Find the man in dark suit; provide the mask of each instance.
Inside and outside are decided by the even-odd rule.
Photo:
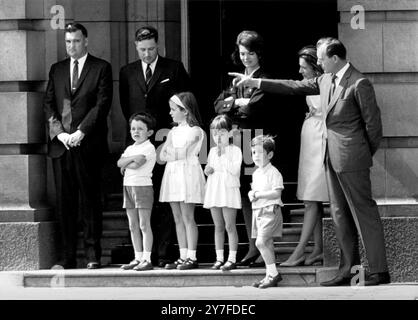
[[[120,103],[122,111],[127,122],[132,114],[139,112],[147,112],[153,115],[157,120],[156,133],[154,143],[158,145],[171,127],[172,120],[169,114],[169,99],[173,94],[190,90],[190,79],[182,63],[168,58],[163,57],[158,54],[158,32],[154,27],[146,26],[137,30],[135,34],[135,46],[140,59],[121,68],[119,78]],[[153,261],[162,267],[171,260],[169,249],[174,232],[174,222],[171,211],[165,204],[155,201],[152,217],[152,228],[154,235]],[[157,163],[153,173],[153,179],[155,199],[159,199],[160,184],[165,167]]]
[[[113,87],[111,65],[107,62],[87,53],[88,37],[87,31],[83,25],[77,23],[67,24],[65,31],[66,50],[69,58],[52,65],[49,74],[49,80],[44,100],[44,109],[49,129],[48,154],[52,159],[57,197],[57,211],[61,230],[63,250],[63,260],[59,263],[65,268],[76,268],[77,230],[78,211],[82,216],[85,256],[88,262],[87,268],[91,269],[100,268],[101,251],[102,217],[101,188],[101,171],[104,158],[108,150],[107,143],[107,117],[112,101]]]
[[[326,129],[323,136],[326,147],[323,156],[325,164],[332,216],[338,241],[341,251],[339,271],[334,279],[320,284],[324,286],[350,285],[352,267],[361,264],[358,249],[357,234],[359,234],[366,252],[370,273],[364,283],[366,285],[374,285],[390,282],[387,264],[384,238],[382,225],[376,203],[372,198],[370,175],[370,168],[372,164],[372,157],[377,150],[382,136],[382,125],[379,107],[377,106],[374,89],[370,81],[346,60],[346,50],[343,44],[337,39],[329,38],[318,46],[318,63],[322,65],[325,73],[321,76],[310,80],[299,81],[285,80],[269,80],[261,79],[251,80],[239,75],[238,85],[244,84],[260,88],[265,91],[283,94],[320,95]]]

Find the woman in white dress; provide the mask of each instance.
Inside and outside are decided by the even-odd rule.
[[[160,153],[161,160],[167,162],[161,184],[160,195],[159,202],[169,202],[172,210],[176,227],[176,233],[180,251],[180,258],[173,263],[164,265],[166,269],[181,269],[179,270],[198,268],[196,253],[198,235],[198,231],[194,216],[195,203],[202,204],[204,199],[205,178],[198,157],[204,137],[204,131],[199,127],[200,119],[196,100],[192,92],[185,92],[172,96],[169,101],[170,109],[170,114],[177,125],[169,133]]]
[[[322,157],[324,145],[322,136],[325,131],[322,112],[320,105],[320,95],[315,96],[307,96],[306,99],[309,109],[302,127],[298,175],[298,182],[297,195],[298,199],[304,201],[305,210],[303,226],[301,236],[297,246],[289,258],[279,266],[286,267],[302,265],[311,265],[323,260],[322,251],[322,223],[323,207],[322,203],[328,201],[328,194],[325,173],[325,169]],[[310,79],[321,75],[323,72],[321,68],[317,63],[316,47],[312,46],[303,47],[298,53],[300,67],[299,71],[305,79]],[[304,254],[305,248],[313,232],[314,246],[312,253],[306,258]]]

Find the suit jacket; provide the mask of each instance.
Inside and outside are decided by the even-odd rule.
[[[60,157],[64,153],[65,149],[64,145],[57,139],[57,135],[63,132],[72,133],[79,129],[85,134],[80,147],[94,154],[107,152],[108,148],[107,143],[107,116],[111,106],[113,93],[113,87],[111,65],[105,61],[88,54],[77,85],[77,89],[72,94],[70,83],[70,57],[52,65],[49,74],[49,80],[44,100],[44,108],[49,130],[48,155],[54,158]]]
[[[372,157],[378,148],[382,135],[382,126],[380,110],[376,102],[375,93],[372,85],[368,79],[350,64],[328,104],[332,77],[331,74],[325,74],[313,79],[300,81],[286,80],[262,80],[260,88],[269,92],[284,94],[321,95],[321,105],[327,130],[326,134],[328,154],[333,167],[336,172],[343,172],[361,170],[372,166]]]
[[[131,115],[138,112],[148,112],[156,118],[157,122],[157,129],[162,128],[168,128],[172,121],[169,112],[169,99],[173,94],[190,90],[190,79],[182,63],[181,62],[159,56],[155,69],[147,91],[141,61],[140,59],[121,68],[119,78],[120,82],[119,84],[120,102],[122,111],[127,122]]]
[[[232,84],[218,96],[214,103],[214,109],[217,114],[227,114],[232,119],[234,123],[238,124],[240,128],[249,128],[253,129],[260,128],[265,128],[267,123],[265,117],[265,109],[268,105],[268,97],[263,90],[247,87],[233,87]],[[248,105],[242,108],[235,105],[235,99],[239,98],[250,98]],[[268,78],[268,75],[264,72],[262,68],[260,68],[253,73],[253,78]],[[229,97],[233,97],[232,101],[225,101],[223,100]]]

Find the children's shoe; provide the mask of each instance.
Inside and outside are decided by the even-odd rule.
[[[136,260],[132,260],[129,264],[125,264],[120,267],[121,269],[126,270],[131,270],[133,269],[140,264],[140,261]]]
[[[252,286],[257,288],[264,282],[266,278],[262,278],[264,279],[257,281],[252,284]]]
[[[138,265],[137,266],[133,268],[133,270],[138,271],[143,271],[152,270],[153,268],[153,264],[152,266],[151,262],[147,261],[144,261]]]
[[[172,263],[168,263],[165,265],[165,269],[176,269],[178,265],[184,264],[185,260],[179,258],[179,259],[175,261]]]
[[[230,261],[227,261],[220,269],[223,271],[229,271],[233,269],[236,269],[236,264]]]
[[[224,263],[220,261],[216,261],[212,266],[211,269],[218,270],[216,269],[220,269],[223,264]]]
[[[275,277],[268,276],[268,278],[263,281],[258,287],[258,288],[262,289],[270,287],[274,287],[277,286],[278,282],[279,282],[283,279],[282,278],[279,272]]]
[[[198,268],[198,265],[197,260],[192,260],[189,258],[183,263],[178,265],[177,268],[177,269],[182,270],[194,269]]]
[[[152,266],[151,262],[147,261],[144,261],[138,265],[137,266],[133,268],[133,270],[138,271],[143,271],[152,270],[153,268],[153,264]]]

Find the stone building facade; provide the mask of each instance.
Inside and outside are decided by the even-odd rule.
[[[188,16],[188,0],[0,0],[0,209],[0,270],[24,270],[50,268],[55,261],[57,230],[53,211],[54,195],[50,163],[46,156],[46,134],[42,106],[42,100],[48,78],[48,71],[51,64],[65,57],[64,35],[61,29],[64,22],[75,21],[83,23],[89,31],[89,52],[112,63],[115,94],[109,118],[109,144],[112,151],[119,151],[123,146],[125,126],[119,106],[118,87],[118,75],[120,67],[136,59],[133,38],[134,30],[145,24],[155,25],[160,33],[160,51],[163,55],[182,60],[187,68],[189,35]],[[337,0],[337,9],[339,13],[338,36],[348,48],[348,55],[353,64],[373,81],[382,114],[384,137],[382,145],[375,157],[372,171],[373,193],[378,202],[381,215],[384,219],[391,268],[406,270],[397,277],[406,281],[418,280],[418,160],[418,0]],[[351,10],[356,6],[364,7],[364,29],[353,28],[352,22],[359,14]],[[329,245],[327,262],[330,266],[335,262],[334,247]]]

